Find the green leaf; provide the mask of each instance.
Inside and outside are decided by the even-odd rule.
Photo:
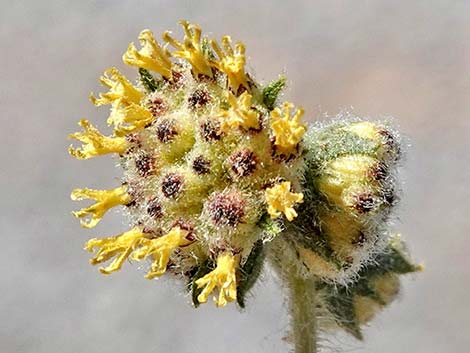
[[[139,68],[140,80],[145,89],[150,92],[153,92],[160,88],[162,84],[153,77],[148,70],[141,68]]]
[[[195,282],[200,278],[201,278],[211,271],[213,268],[212,260],[211,262],[210,259],[208,259],[200,265],[195,272],[191,277],[188,286],[192,293],[192,300],[195,307],[197,308],[200,304],[197,298],[202,291],[204,289],[198,287]]]
[[[237,295],[237,301],[240,307],[243,308],[245,307],[245,297],[247,293],[253,286],[257,280],[261,272],[261,271],[265,256],[263,249],[263,242],[264,241],[260,240],[255,243],[253,248],[245,263],[240,270],[240,277],[238,282]]]
[[[286,84],[286,77],[282,77],[270,83],[263,89],[262,94],[263,103],[266,107],[269,110],[273,110],[277,99],[279,94],[285,86]]]

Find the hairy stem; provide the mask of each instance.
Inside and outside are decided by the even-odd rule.
[[[294,342],[295,353],[317,353],[316,323],[315,308],[315,284],[314,279],[310,278],[305,279],[300,277],[291,275],[286,277],[286,278],[290,292],[289,298],[290,302],[291,324],[292,334]]]

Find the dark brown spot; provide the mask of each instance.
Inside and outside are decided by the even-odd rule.
[[[239,176],[247,176],[252,174],[256,170],[258,160],[256,156],[250,149],[246,149],[233,153],[230,158],[231,168],[234,173]]]
[[[375,180],[380,181],[384,181],[388,175],[388,168],[386,164],[381,162],[379,162],[373,166],[367,173],[367,176]]]
[[[245,200],[241,196],[236,193],[232,192],[227,194],[217,194],[210,202],[209,207],[209,211],[212,221],[217,225],[226,225],[234,227],[240,222],[245,213],[244,209],[245,207]]]
[[[375,199],[373,195],[369,193],[365,192],[366,193],[362,193],[355,196],[355,201],[352,207],[360,213],[365,213],[369,212],[374,208],[375,204]]]
[[[156,124],[156,131],[157,137],[161,142],[166,143],[172,140],[178,133],[176,129],[174,121],[167,119],[160,121]]]
[[[154,97],[156,98],[151,99],[149,103],[148,109],[149,109],[153,116],[158,117],[162,115],[167,109],[167,106],[163,99],[158,97]]]
[[[170,198],[174,198],[178,196],[181,191],[183,182],[183,177],[177,174],[168,174],[163,178],[162,182],[161,189],[165,197]]]
[[[211,101],[211,97],[207,91],[200,89],[196,89],[188,98],[188,104],[191,109],[196,109],[202,107],[206,105]]]
[[[163,214],[162,210],[162,206],[158,199],[155,196],[154,198],[150,199],[147,205],[147,209],[146,210],[149,216],[155,219],[156,219],[160,218]]]
[[[220,124],[218,121],[211,119],[207,119],[201,124],[200,128],[201,128],[200,132],[201,136],[204,140],[209,142],[213,141],[217,141],[221,139],[221,137],[222,133],[220,128]]]
[[[397,201],[397,195],[393,187],[388,187],[383,190],[383,197],[385,201],[388,205],[392,206],[396,205]]]
[[[197,156],[193,161],[192,163],[192,167],[195,172],[200,175],[206,174],[210,172],[210,161],[206,159],[202,156]]]
[[[366,240],[366,235],[361,231],[360,230],[358,237],[352,241],[352,243],[353,245],[362,246],[364,245],[367,239]]]
[[[155,168],[155,162],[154,158],[146,153],[137,156],[135,160],[135,164],[138,174],[142,177],[146,177],[150,175],[154,174]]]

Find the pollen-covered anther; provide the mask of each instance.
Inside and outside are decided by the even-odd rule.
[[[292,103],[286,102],[283,105],[283,111],[279,108],[275,108],[271,113],[271,126],[275,139],[274,143],[277,149],[282,153],[292,153],[293,151],[301,140],[306,130],[306,126],[300,122],[300,118],[303,116],[304,112],[303,108],[298,108],[291,120],[291,110],[294,106]]]
[[[195,281],[195,284],[200,288],[204,288],[197,298],[200,303],[204,303],[207,302],[209,295],[217,288],[219,291],[218,299],[214,297],[214,301],[218,307],[223,307],[229,302],[236,300],[237,294],[236,270],[239,264],[239,258],[227,252],[219,255],[217,259],[217,264],[215,269],[201,278]]]
[[[145,233],[138,227],[132,229],[117,236],[99,239],[97,238],[89,240],[85,245],[85,250],[92,252],[97,248],[99,249],[94,257],[89,261],[93,265],[105,262],[114,257],[114,259],[108,266],[100,268],[100,273],[107,274],[120,270],[123,263],[129,256],[141,243],[146,237]]]
[[[220,140],[222,135],[221,126],[220,122],[216,120],[212,119],[208,119],[204,121],[203,121],[201,125],[200,126],[200,134],[203,139],[208,142],[216,141]]]
[[[183,26],[185,33],[183,44],[173,38],[167,30],[163,35],[163,40],[167,42],[177,50],[170,54],[173,56],[187,60],[192,66],[193,75],[197,78],[200,74],[212,77],[212,70],[209,61],[202,48],[201,41],[201,28],[184,20],[179,22]]]
[[[192,169],[196,172],[195,173],[199,175],[203,175],[209,173],[210,171],[210,165],[211,165],[210,161],[205,158],[202,156],[198,156],[193,159],[192,165]]]
[[[143,30],[138,37],[142,47],[140,51],[138,51],[133,43],[129,45],[127,50],[123,56],[123,61],[128,65],[157,72],[168,80],[172,77],[172,64],[170,60],[170,54],[166,48],[162,48],[156,40],[153,34],[150,30]]]
[[[291,187],[291,182],[283,182],[272,187],[266,189],[265,196],[268,207],[268,212],[273,219],[279,217],[283,212],[287,219],[287,220],[291,221],[297,216],[297,212],[295,211],[294,206],[297,203],[303,203],[303,193],[294,193],[290,191]]]
[[[156,132],[157,137],[160,142],[165,143],[172,141],[177,134],[178,136],[178,132],[176,128],[175,123],[173,120],[168,119],[164,119],[158,121],[155,126]]]
[[[234,93],[238,92],[240,85],[249,90],[249,86],[247,80],[247,76],[245,72],[246,57],[245,56],[245,47],[243,43],[237,42],[235,46],[235,50],[232,48],[230,36],[224,36],[222,39],[222,43],[223,51],[215,40],[211,40],[211,45],[220,60],[211,60],[211,64],[219,70],[227,75],[228,82],[230,87]]]
[[[210,217],[215,225],[224,226],[229,226],[234,227],[240,223],[245,213],[246,200],[236,192],[232,191],[227,193],[217,193],[209,200],[208,209]]]
[[[223,131],[229,131],[235,128],[240,127],[246,130],[253,129],[260,129],[259,114],[256,110],[252,109],[252,96],[247,92],[245,92],[237,98],[230,91],[226,91],[224,95],[231,107],[227,110],[222,110],[220,114],[222,118],[221,127]]]
[[[163,99],[159,97],[155,97],[149,100],[147,105],[148,109],[152,114],[154,117],[158,117],[162,115],[168,109],[167,105]]]
[[[131,103],[139,104],[144,94],[131,84],[131,82],[115,68],[109,68],[100,79],[101,84],[109,89],[108,93],[100,93],[99,98],[95,98],[92,93],[90,96],[91,102],[97,106],[108,104],[122,104],[127,105]]]
[[[138,174],[142,177],[146,177],[155,174],[156,170],[156,161],[154,156],[150,155],[147,153],[140,153],[142,154],[138,154],[135,158],[135,166]]]
[[[74,200],[93,199],[97,202],[90,206],[72,213],[76,218],[84,218],[88,216],[92,216],[89,220],[83,219],[79,223],[86,228],[91,228],[97,225],[104,215],[109,209],[119,205],[128,205],[131,201],[131,196],[128,194],[126,186],[122,186],[115,189],[109,190],[79,189],[74,189],[71,194],[71,199]]]
[[[195,109],[206,106],[211,100],[212,98],[210,94],[205,90],[201,89],[196,89],[188,98],[188,105],[191,109]]]
[[[131,259],[140,261],[148,257],[153,259],[150,270],[145,277],[151,279],[164,274],[166,270],[170,257],[173,251],[180,246],[184,246],[192,243],[186,239],[187,231],[183,230],[179,227],[173,227],[169,233],[160,237],[152,239],[143,239],[141,243],[141,247],[131,254]]]
[[[85,119],[79,120],[79,125],[83,127],[84,131],[71,134],[68,137],[79,141],[83,143],[82,149],[77,149],[70,146],[69,151],[70,154],[78,159],[87,159],[95,156],[113,153],[123,154],[129,147],[129,143],[124,137],[108,137],[103,135]]]
[[[171,173],[164,176],[161,185],[161,190],[164,196],[168,198],[175,198],[179,195],[182,190],[183,182],[183,176],[179,175],[175,173]]]
[[[151,112],[145,108],[137,104],[132,103],[125,107],[114,107],[107,121],[108,125],[114,124],[114,132],[116,136],[123,136],[132,133],[136,131],[141,130],[152,123],[156,119]]]
[[[245,150],[238,151],[231,155],[230,158],[231,170],[238,176],[243,177],[251,175],[255,171],[257,166],[258,160],[254,152],[249,149],[243,149]]]

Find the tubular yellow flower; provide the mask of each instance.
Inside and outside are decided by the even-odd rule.
[[[290,192],[291,184],[290,182],[283,182],[272,187],[266,189],[265,195],[266,201],[268,205],[268,212],[272,218],[277,218],[283,213],[290,222],[297,216],[297,213],[293,207],[295,203],[303,203],[303,193],[294,193]]]
[[[231,88],[235,94],[241,85],[248,89],[249,87],[245,71],[245,65],[246,61],[244,44],[240,42],[236,43],[234,51],[231,45],[231,40],[230,36],[223,36],[222,42],[223,52],[222,50],[215,40],[211,40],[211,45],[219,58],[219,61],[211,60],[211,64],[227,75],[228,81]]]
[[[140,261],[152,255],[153,261],[150,270],[145,277],[152,280],[155,277],[163,275],[165,273],[169,260],[171,254],[176,247],[187,245],[191,243],[191,241],[186,240],[187,231],[183,231],[179,227],[175,227],[167,234],[161,237],[153,239],[144,239],[141,244],[141,247],[133,253],[132,252],[131,258],[135,260]]]
[[[123,186],[110,190],[77,189],[74,189],[71,194],[71,200],[95,199],[97,202],[90,206],[73,213],[74,216],[78,218],[83,218],[91,215],[91,217],[88,221],[84,219],[80,220],[81,225],[86,228],[91,228],[97,225],[107,211],[111,208],[120,205],[126,205],[131,201],[131,197],[127,192],[127,186]]]
[[[88,241],[85,245],[85,249],[93,253],[95,248],[100,248],[96,254],[89,262],[93,265],[105,262],[114,257],[116,258],[107,266],[100,268],[100,273],[107,274],[120,270],[123,263],[129,256],[141,243],[144,238],[145,240],[145,235],[140,228],[136,227],[117,236],[99,239],[95,238]]]
[[[222,110],[221,112],[222,120],[221,127],[223,131],[228,131],[234,128],[241,127],[248,131],[250,128],[259,129],[259,115],[257,111],[251,109],[252,97],[249,93],[245,92],[237,98],[229,91],[225,91],[225,97],[231,106],[228,110]]]
[[[142,129],[153,122],[155,118],[150,111],[139,105],[132,103],[126,107],[114,107],[107,121],[108,125],[115,125],[114,132],[116,136],[122,136],[136,131]]]
[[[217,265],[215,269],[203,277],[195,281],[196,285],[200,288],[204,287],[204,288],[197,298],[200,303],[204,303],[207,302],[209,296],[217,286],[219,290],[219,295],[218,299],[214,298],[216,305],[220,307],[224,306],[229,302],[236,300],[237,295],[236,270],[239,260],[234,256],[228,253],[223,253],[217,257]]]
[[[272,121],[271,125],[275,138],[275,144],[280,151],[281,152],[290,153],[297,145],[301,141],[302,137],[306,131],[306,126],[299,122],[304,113],[302,108],[297,109],[294,116],[290,119],[291,115],[290,111],[294,106],[292,103],[286,102],[282,105],[284,109],[283,113],[278,107],[271,112]]]
[[[92,93],[90,96],[91,102],[97,106],[115,103],[127,105],[131,103],[139,103],[143,96],[143,93],[133,86],[130,81],[115,68],[109,68],[100,79],[103,86],[110,90],[106,93],[100,93],[99,98],[95,98]]]
[[[140,51],[138,51],[133,43],[129,45],[127,50],[123,56],[123,61],[128,65],[157,72],[165,78],[170,79],[172,75],[172,65],[170,59],[170,55],[166,48],[162,48],[156,40],[153,34],[150,30],[143,30],[138,37],[142,47]]]
[[[194,76],[197,77],[201,74],[212,77],[212,71],[207,58],[203,51],[201,43],[201,28],[195,24],[191,24],[186,21],[181,21],[178,23],[183,26],[185,33],[184,42],[182,43],[174,39],[168,31],[164,32],[163,39],[178,50],[170,54],[174,57],[182,58],[186,60],[191,64]]]
[[[128,144],[124,137],[107,137],[103,135],[85,119],[79,120],[79,125],[84,128],[84,132],[79,132],[71,134],[67,137],[80,141],[84,144],[81,149],[76,149],[71,146],[69,148],[69,153],[77,159],[87,159],[99,155],[114,153],[123,154],[128,148]]]

